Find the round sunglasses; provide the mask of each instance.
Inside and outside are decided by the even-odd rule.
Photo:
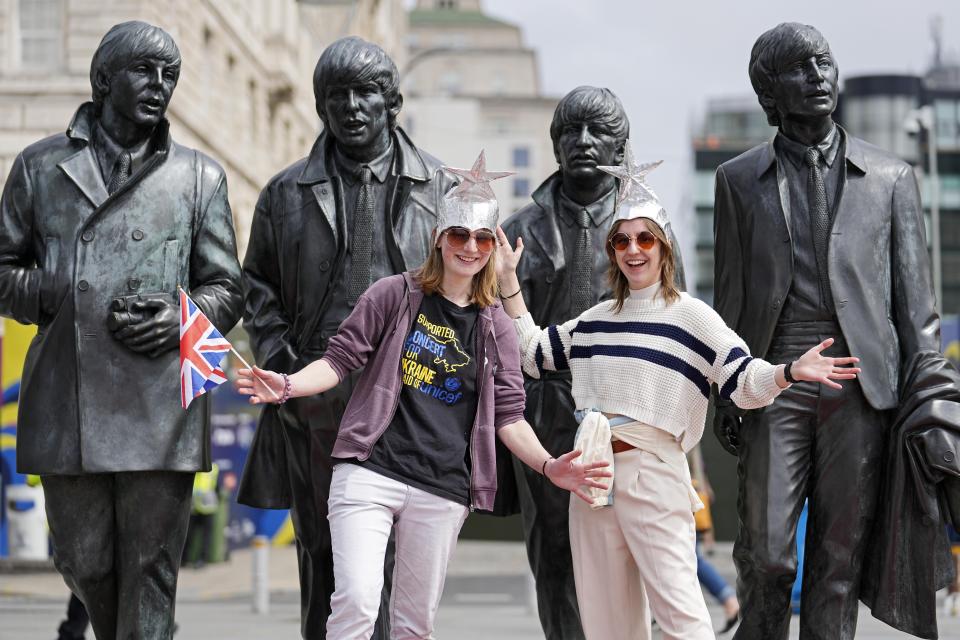
[[[475,240],[477,250],[483,253],[488,253],[492,251],[496,243],[496,238],[494,234],[488,230],[482,229],[471,232],[470,230],[464,227],[455,226],[449,228],[444,231],[448,245],[454,249],[463,249],[471,237]]]
[[[657,239],[650,231],[643,231],[635,236],[620,232],[615,233],[609,240],[610,245],[617,251],[626,251],[632,241],[635,241],[639,249],[645,251],[649,251],[655,246]]]

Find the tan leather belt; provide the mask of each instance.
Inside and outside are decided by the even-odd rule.
[[[636,447],[624,441],[620,440],[611,440],[612,450],[614,454],[625,452],[631,450],[636,449]]]

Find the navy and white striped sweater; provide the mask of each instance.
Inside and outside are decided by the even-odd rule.
[[[769,405],[781,391],[775,380],[776,365],[750,356],[746,345],[709,305],[684,293],[679,300],[669,305],[659,296],[653,297],[656,286],[627,297],[620,313],[614,313],[612,301],[604,301],[564,324],[540,329],[528,313],[516,319],[524,370],[529,376],[538,377],[543,370],[570,370],[572,374],[572,394],[578,410],[592,408],[608,413],[621,414],[669,432],[680,438],[683,451],[689,451],[702,437],[711,383],[716,383],[722,396],[745,410]]]

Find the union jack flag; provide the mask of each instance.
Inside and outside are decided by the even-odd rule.
[[[213,325],[205,315],[189,297],[184,290],[179,289],[180,310],[180,361],[181,395],[182,407],[186,409],[193,399],[227,381],[226,375],[220,367],[221,362],[232,346]]]

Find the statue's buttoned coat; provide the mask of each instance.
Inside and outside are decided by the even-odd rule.
[[[0,204],[0,313],[39,328],[29,347],[21,381],[17,439],[17,469],[23,473],[56,474],[157,470],[194,471],[210,468],[207,395],[195,399],[187,411],[181,407],[179,353],[174,349],[154,358],[136,353],[114,338],[106,325],[112,299],[125,295],[167,293],[175,300],[178,284],[185,289],[218,329],[226,333],[239,319],[242,303],[239,265],[223,169],[203,154],[176,144],[168,137],[166,120],[159,125],[153,140],[155,151],[122,187],[109,196],[89,139],[96,114],[92,103],[82,104],[66,133],[55,135],[27,147],[14,161]]]

